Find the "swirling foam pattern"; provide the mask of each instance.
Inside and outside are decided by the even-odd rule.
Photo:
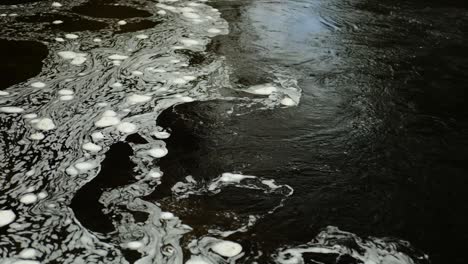
[[[220,34],[228,34],[228,25],[219,12],[202,1],[163,0],[156,2],[140,0],[127,5],[145,9],[156,26],[137,32],[113,33],[128,24],[126,20],[78,16],[91,21],[108,23],[110,29],[95,31],[67,32],[48,29],[43,23],[34,28],[19,19],[40,13],[68,11],[84,2],[62,3],[46,1],[20,6],[3,7],[2,36],[12,39],[29,39],[42,41],[50,49],[40,75],[8,88],[0,94],[1,149],[0,154],[1,177],[0,216],[0,254],[3,263],[128,263],[128,251],[138,252],[135,263],[180,263],[184,261],[179,239],[193,228],[181,222],[174,213],[161,211],[160,205],[139,198],[152,192],[164,179],[164,173],[152,162],[168,154],[164,141],[170,135],[159,127],[156,120],[162,111],[174,105],[196,101],[219,99],[224,100],[237,100],[240,106],[263,108],[291,107],[299,103],[301,92],[291,74],[280,71],[271,74],[277,77],[270,83],[241,88],[230,83],[230,69],[223,59],[205,51],[210,39]],[[234,233],[247,231],[260,218],[274,212],[294,192],[289,186],[276,184],[270,179],[231,173],[226,173],[207,184],[200,184],[190,178],[175,185],[172,190],[180,204],[191,196],[222,192],[225,187],[234,185],[242,189],[256,190],[279,201],[277,206],[257,215],[240,216],[235,230],[220,230],[209,227],[201,230],[207,232],[186,245],[192,256],[184,256],[187,263],[232,263],[242,260],[244,254],[241,244],[223,239]],[[135,182],[103,191],[99,200],[107,213],[111,212],[120,217],[111,219],[116,231],[102,233],[87,229],[78,221],[69,205],[77,192],[99,174],[106,152],[116,143],[137,132],[148,143],[132,144]],[[295,262],[287,261],[283,251],[274,261],[281,263],[301,263],[299,253],[305,251],[288,249],[293,254]],[[138,221],[132,212],[143,212],[148,215],[146,220]],[[204,61],[193,60],[194,54],[203,55]],[[60,25],[64,21],[54,20],[51,24]]]

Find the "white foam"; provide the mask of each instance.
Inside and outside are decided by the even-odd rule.
[[[296,102],[289,97],[286,97],[282,99],[280,103],[285,106],[292,106],[296,105]]]
[[[62,7],[62,4],[58,2],[53,2],[52,5],[52,7]]]
[[[31,83],[31,86],[35,88],[43,88],[47,85],[45,83],[41,82],[33,82],[35,83]]]
[[[256,85],[251,87],[246,91],[254,94],[263,95],[269,95],[277,91],[277,89],[276,87],[269,84],[266,84],[262,85]]]
[[[189,46],[198,45],[201,43],[197,40],[185,38],[182,39],[180,39],[180,42],[184,44],[185,46]]]
[[[183,76],[183,80],[184,79],[188,81],[191,81],[196,80],[197,77],[189,75],[185,76]]]
[[[56,127],[52,120],[49,118],[41,118],[34,124],[36,129],[46,131],[52,130]]]
[[[78,53],[71,51],[61,51],[57,54],[61,57],[66,60],[71,60],[71,62],[70,63],[74,65],[80,65],[84,63],[87,59],[86,58],[86,54],[84,53]]]
[[[175,217],[173,213],[169,212],[162,212],[160,216],[160,218],[166,220],[171,219]]]
[[[117,115],[117,113],[115,111],[111,110],[107,110],[103,112],[102,116],[111,117],[116,117]]]
[[[74,96],[72,95],[67,95],[59,97],[59,100],[64,101],[69,101],[74,99]]]
[[[29,138],[32,140],[37,140],[37,141],[41,140],[45,138],[45,135],[43,133],[39,132],[31,134]]]
[[[172,11],[176,10],[176,8],[172,6],[167,5],[159,3],[157,4],[156,5],[156,6],[164,9]]]
[[[128,242],[126,245],[127,248],[134,250],[138,249],[144,246],[144,244],[142,242],[138,241],[130,241],[132,242]]]
[[[202,5],[199,3],[193,2],[190,2],[186,5],[190,6],[195,7]]]
[[[80,65],[82,64],[87,60],[86,57],[82,56],[79,56],[75,58],[70,62],[70,64],[75,65]]]
[[[117,125],[117,130],[118,130],[123,133],[129,134],[134,133],[137,131],[137,127],[136,125],[129,122],[123,122]]]
[[[277,189],[281,187],[281,186],[276,185],[274,180],[262,180],[261,183],[266,185],[270,188],[273,189]]]
[[[242,247],[240,244],[230,241],[220,241],[222,242],[218,242],[211,246],[211,249],[216,253],[222,256],[230,258],[235,256],[241,253],[242,251]]]
[[[179,98],[184,102],[192,102],[195,100],[191,97],[187,96],[184,96]]]
[[[64,42],[65,40],[65,39],[58,37],[54,39],[58,42]]]
[[[45,192],[41,192],[37,194],[37,196],[39,199],[43,199],[47,197],[49,195]]]
[[[124,20],[120,20],[119,22],[118,20],[118,25],[125,25],[128,23]]]
[[[0,107],[0,112],[9,113],[20,113],[24,111],[24,109],[19,107],[14,107],[10,106],[12,107]]]
[[[148,177],[155,178],[160,178],[162,177],[162,173],[159,171],[155,170],[151,170],[148,174]]]
[[[35,173],[35,169],[33,169],[29,170],[29,171],[24,174],[29,177],[34,175]]]
[[[73,95],[74,93],[72,90],[68,89],[62,89],[58,91],[58,94],[61,95]]]
[[[110,86],[113,86],[111,87],[117,88],[121,88],[123,86],[122,83],[118,82],[116,82]]]
[[[116,125],[120,123],[120,119],[116,117],[108,116],[104,116],[99,119],[99,120],[95,122],[95,126],[100,127],[107,127]]]
[[[77,39],[79,36],[75,34],[67,34],[66,33],[65,38],[70,39]]]
[[[104,139],[104,135],[100,132],[93,132],[91,135],[91,136],[94,142],[95,141],[99,141],[103,139]]]
[[[28,119],[36,118],[38,115],[34,113],[31,113],[23,115],[23,118]]]
[[[171,81],[175,84],[186,84],[187,82],[185,79],[181,78],[176,78]]]
[[[206,31],[209,33],[216,34],[221,33],[221,30],[216,28],[210,28]]]
[[[56,25],[61,24],[64,22],[61,20],[54,20],[52,23]]]
[[[100,42],[103,40],[99,38],[95,38],[94,37],[93,42]]]
[[[38,261],[32,260],[17,260],[12,263],[13,264],[42,264]]]
[[[214,181],[210,184],[211,185],[207,188],[211,191],[215,190],[220,184],[221,183],[227,184],[236,183],[240,183],[242,180],[247,179],[251,179],[256,178],[256,176],[244,175],[240,174],[230,173],[226,172],[228,173],[223,173],[220,178]]]
[[[78,171],[75,167],[71,166],[70,166],[64,171],[67,171],[65,172],[71,176],[79,175],[78,174],[79,172]]]
[[[165,131],[157,131],[153,132],[153,134],[156,138],[161,139],[166,139],[170,137],[170,133],[169,133]]]
[[[108,103],[106,102],[100,102],[96,104],[97,106],[102,107],[108,106]]]
[[[91,142],[89,142],[82,145],[82,147],[83,149],[88,151],[91,152],[98,152],[102,150],[102,147],[98,145]]]
[[[120,123],[120,119],[117,117],[115,116],[117,115],[114,111],[110,110],[106,110],[102,115],[102,116],[99,120],[95,122],[95,126],[100,127],[107,127],[116,125]]]
[[[166,15],[167,13],[167,12],[163,10],[159,10],[157,13],[157,14],[162,15]]]
[[[5,91],[0,91],[0,96],[4,96],[9,95],[9,93]]]
[[[189,7],[184,7],[180,8],[180,11],[185,12],[195,12],[197,11],[193,8]]]
[[[74,165],[74,167],[80,171],[82,173],[83,173],[90,170],[95,169],[93,168],[97,167],[97,163],[93,161],[82,161],[84,162],[79,162]]]
[[[208,261],[201,257],[197,256],[192,256],[190,259],[185,262],[185,264],[212,264],[212,262]]]
[[[127,102],[132,105],[134,104],[143,103],[150,101],[152,98],[151,96],[145,95],[134,94],[127,97]]]
[[[32,193],[31,193],[23,195],[20,199],[20,202],[24,204],[29,204],[34,203],[36,202],[38,198],[37,195],[36,195]]]
[[[197,19],[201,17],[197,14],[192,12],[184,12],[183,15],[184,17],[192,19]]]
[[[0,210],[0,227],[2,227],[8,225],[13,222],[16,218],[16,217],[15,213],[11,210]]]
[[[128,58],[128,56],[116,54],[114,54],[108,57],[108,58],[112,60],[123,60]]]
[[[143,34],[136,35],[136,38],[139,39],[147,39],[148,37],[149,36],[144,34]]]
[[[156,147],[158,148],[153,148],[147,151],[147,153],[151,156],[155,158],[159,158],[163,157],[167,155],[168,151],[165,147]]]
[[[257,178],[254,176],[246,175],[230,173],[223,173],[220,179],[218,179],[222,182],[232,182],[239,183],[244,179],[251,178]]]
[[[25,248],[27,249],[23,249],[19,254],[19,256],[20,258],[29,259],[35,258],[38,254],[37,255],[38,251],[32,248]]]
[[[132,71],[132,75],[139,76],[143,75],[143,72],[139,71],[135,70],[137,71]]]

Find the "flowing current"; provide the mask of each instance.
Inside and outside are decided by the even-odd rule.
[[[0,120],[1,128],[0,147],[0,263],[198,263],[428,263],[427,257],[402,240],[386,238],[362,238],[334,227],[327,227],[307,244],[278,245],[275,252],[263,252],[260,241],[251,245],[241,244],[230,238],[234,234],[247,232],[261,219],[275,213],[294,192],[290,186],[277,183],[266,175],[245,175],[240,171],[227,171],[208,181],[196,180],[190,175],[170,187],[171,197],[152,200],[144,199],[165,181],[164,171],[158,166],[158,161],[170,152],[164,141],[171,136],[171,129],[158,125],[158,118],[163,111],[177,105],[200,101],[220,100],[231,101],[234,107],[227,114],[235,116],[267,109],[294,107],[300,103],[301,94],[293,70],[276,67],[269,69],[269,80],[250,86],[235,84],[230,79],[231,68],[223,58],[207,50],[207,46],[215,36],[229,34],[229,26],[218,11],[205,1],[140,1],[110,3],[97,1],[98,5],[117,9],[124,6],[149,13],[145,19],[152,25],[139,31],[131,30],[133,22],[123,17],[94,17],[89,13],[73,15],[84,21],[109,24],[107,30],[74,32],[48,30],[46,26],[50,21],[37,24],[37,29],[25,30],[32,25],[25,18],[48,12],[59,17],[72,10],[83,10],[86,1],[55,2],[47,1],[3,7],[1,36],[12,41],[23,39],[41,41],[49,51],[39,74],[0,92]],[[179,219],[178,214],[202,214],[203,206],[195,210],[193,200],[203,203],[203,198],[234,191],[245,192],[246,197],[262,197],[274,202],[275,206],[266,206],[246,212],[232,208],[206,215],[206,220],[190,226]],[[112,152],[127,153],[128,159],[112,158]],[[120,167],[131,172],[132,180],[119,173]],[[116,169],[104,173],[104,164]],[[61,25],[63,20],[52,19],[52,24]]]

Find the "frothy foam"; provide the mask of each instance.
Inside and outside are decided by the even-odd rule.
[[[0,210],[0,227],[2,227],[11,224],[16,218],[16,217],[15,213],[11,210]]]

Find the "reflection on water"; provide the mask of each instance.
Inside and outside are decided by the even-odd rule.
[[[0,5],[1,46],[7,61],[0,69],[13,73],[2,76],[0,96],[0,263],[199,263],[430,263],[463,263],[465,210],[467,109],[464,103],[466,81],[466,10],[463,5],[419,2],[303,1],[127,1],[82,0],[71,2],[40,1],[24,5]]]

